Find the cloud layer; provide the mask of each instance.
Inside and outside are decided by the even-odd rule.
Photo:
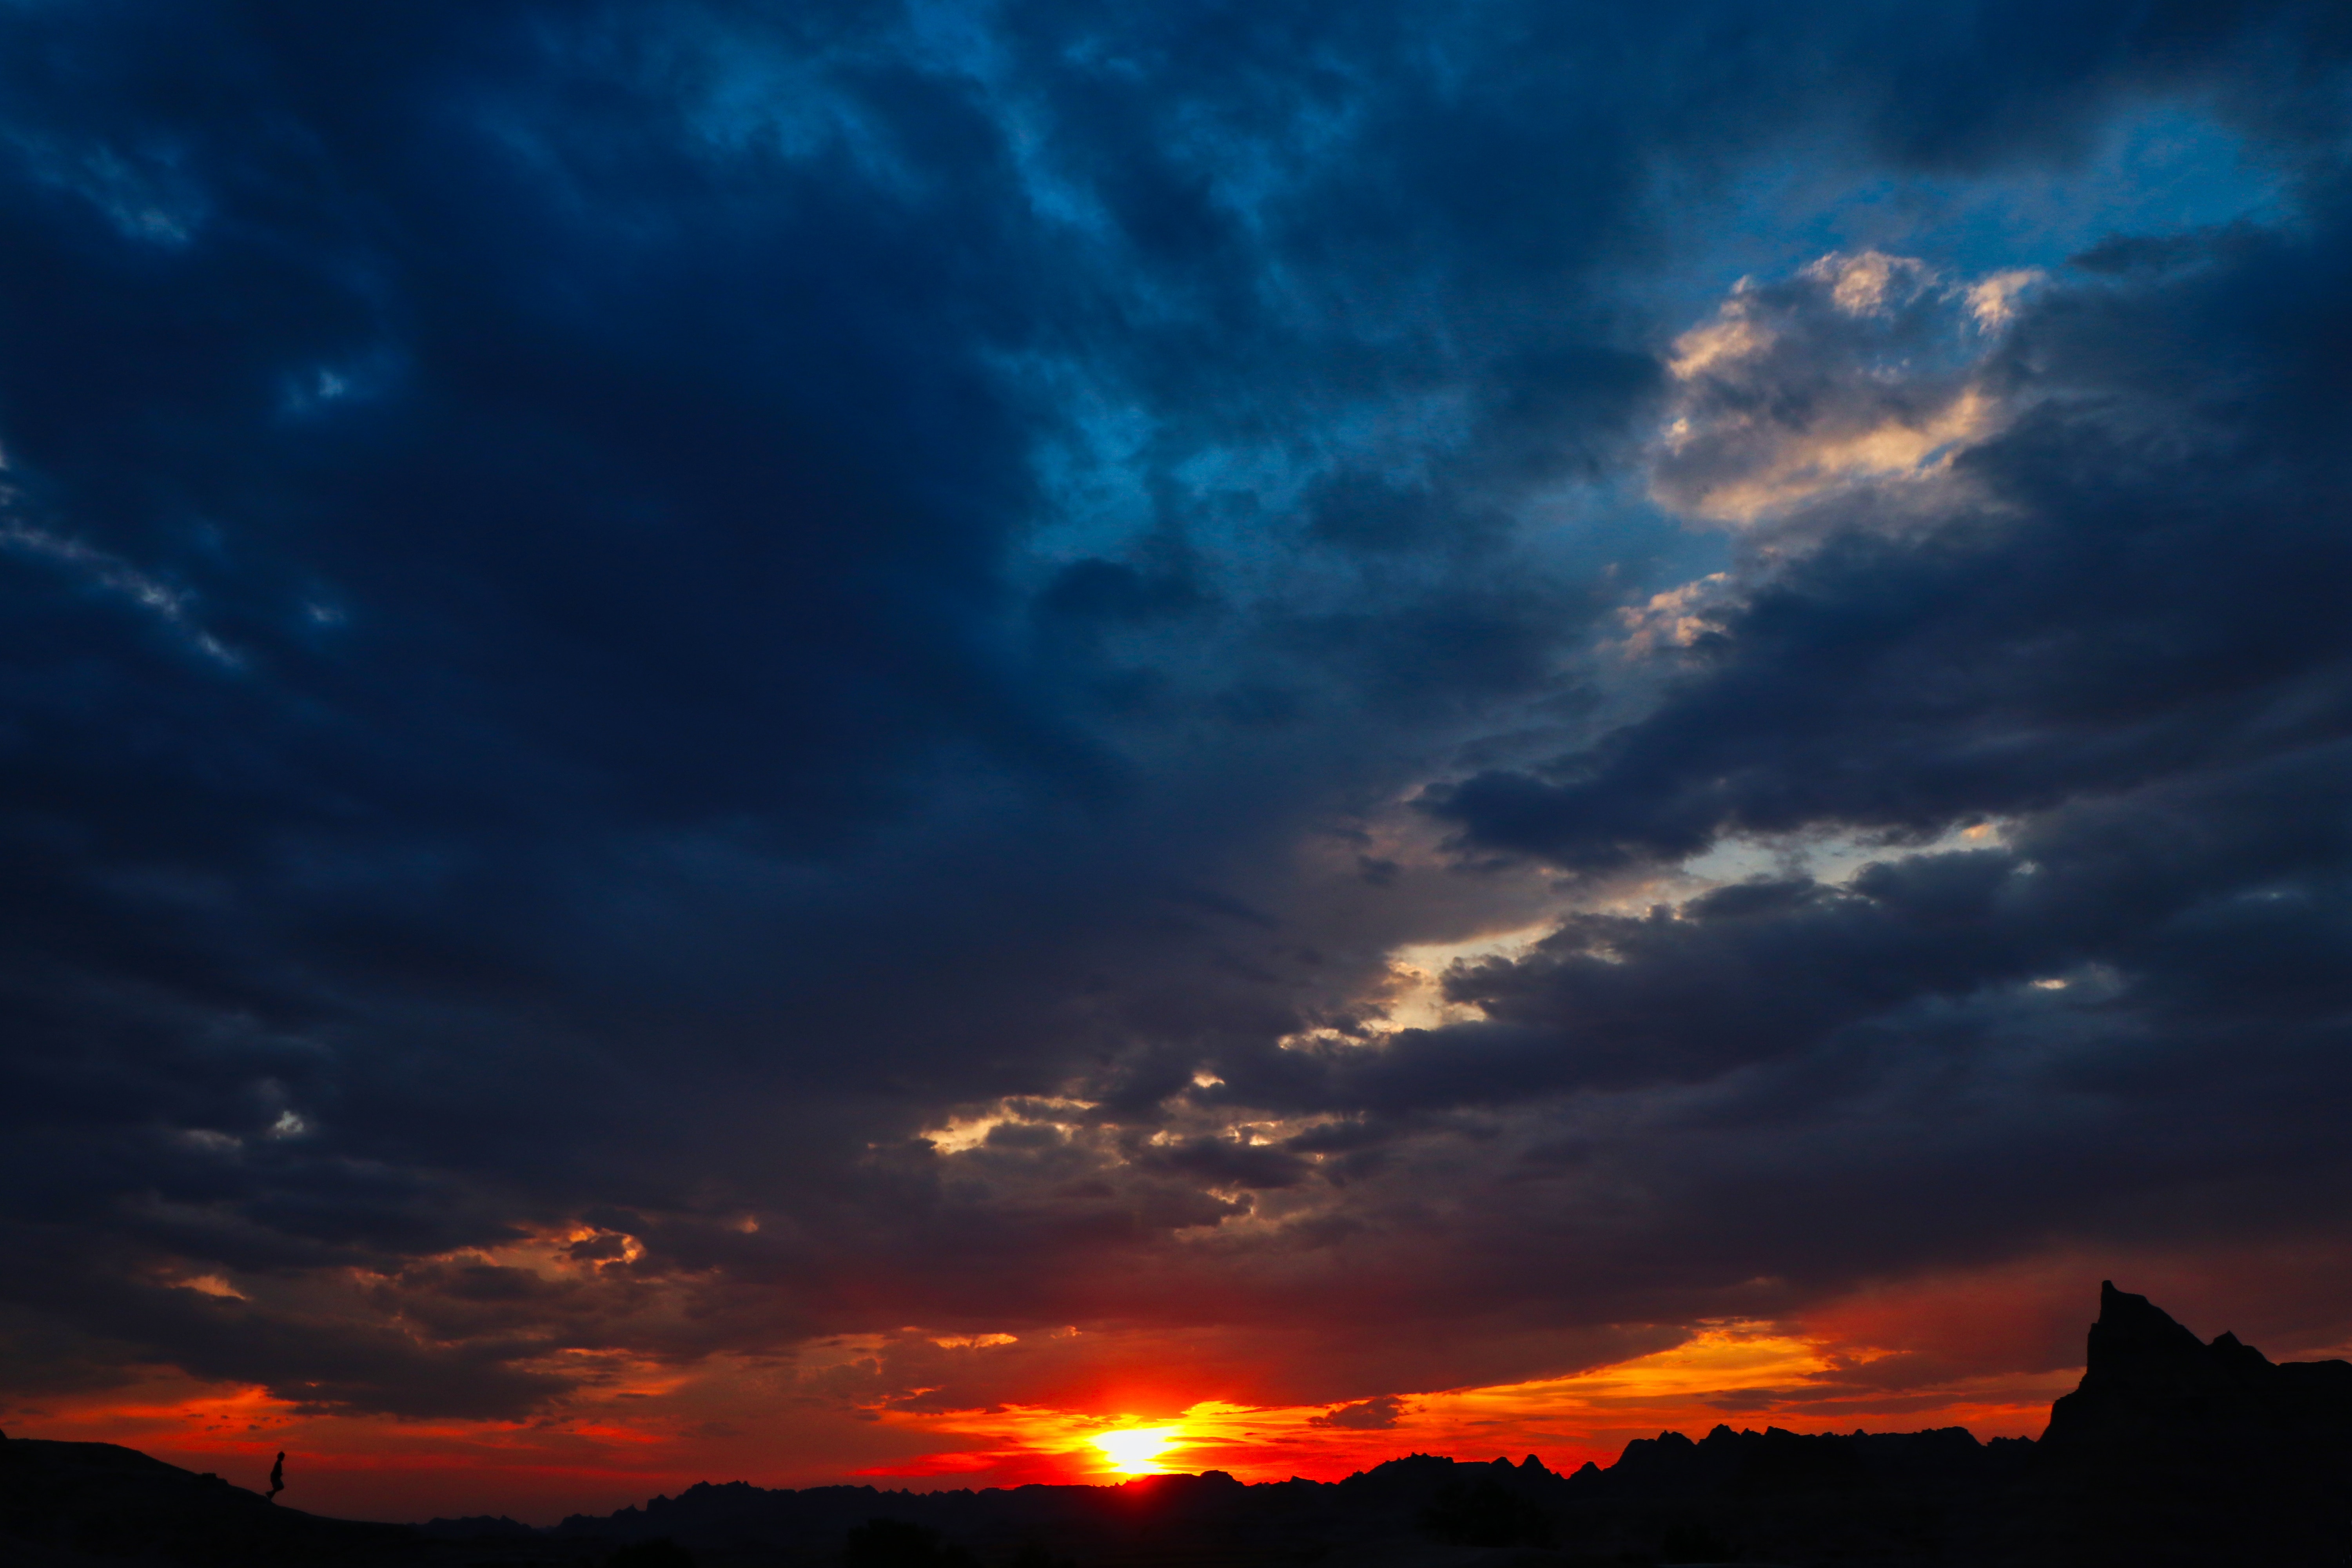
[[[1067,10],[1057,7],[23,6],[0,22],[0,755],[5,1365],[24,1408],[175,1376],[333,1418],[524,1423],[753,1366],[809,1416],[1229,1399],[1378,1436],[1423,1393],[1556,1377],[1654,1352],[1708,1321],[1858,1323],[1901,1285],[2080,1253],[2326,1252],[2342,1241],[2352,712],[2344,70],[2352,30],[2331,6],[2080,4],[2059,6],[1539,6]],[[2129,224],[2084,251],[2029,196],[2146,124],[2263,171],[2274,201],[2239,212],[2098,176]],[[2049,1369],[2042,1340],[1908,1363],[1917,1382]],[[2352,1327],[2286,1291],[2279,1320],[2311,1344]]]

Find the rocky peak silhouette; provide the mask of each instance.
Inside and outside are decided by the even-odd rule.
[[[2049,1528],[2073,1559],[2082,1563],[2342,1562],[2352,1546],[2352,1364],[2342,1361],[2275,1363],[2227,1331],[2207,1343],[2146,1299],[2104,1282],[2100,1315],[2089,1332],[2084,1373],[2076,1390],[2054,1402],[2041,1456]]]
[[[2207,1344],[2142,1296],[2120,1290],[2103,1281],[2100,1317],[2089,1331],[2084,1374],[2077,1389],[2055,1401],[2043,1445],[2055,1455],[2084,1447],[2192,1442],[2200,1447],[2343,1440],[2352,1436],[2352,1363],[2339,1361],[2277,1364],[2226,1331]]]

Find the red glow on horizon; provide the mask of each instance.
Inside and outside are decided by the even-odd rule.
[[[1089,1335],[1091,1361],[1024,1366],[1013,1335],[953,1337],[949,1352],[983,1359],[997,1389],[1037,1386],[1044,1399],[951,1410],[846,1393],[821,1400],[798,1392],[811,1362],[740,1361],[617,1377],[560,1413],[512,1421],[390,1420],[310,1412],[253,1388],[222,1387],[167,1374],[142,1386],[9,1413],[9,1435],[120,1443],[258,1490],[277,1449],[289,1451],[288,1503],[312,1512],[389,1520],[500,1512],[544,1524],[572,1512],[600,1514],[706,1480],[793,1488],[847,1483],[920,1490],[1132,1483],[1157,1472],[1226,1471],[1244,1482],[1339,1479],[1414,1451],[1481,1461],[1534,1454],[1557,1471],[1613,1462],[1628,1440],[1675,1429],[1696,1438],[1717,1425],[1814,1432],[1966,1426],[1982,1436],[2039,1434],[2053,1397],[2073,1386],[2081,1363],[2064,1352],[2086,1324],[2072,1264],[1859,1293],[1791,1323],[1705,1322],[1667,1348],[1582,1372],[1528,1381],[1400,1394],[1368,1406],[1251,1405],[1183,1389],[1168,1340]],[[1240,1360],[1225,1359],[1204,1374],[1230,1383]],[[835,1352],[844,1359],[876,1354],[860,1341]],[[1118,1436],[1140,1431],[1154,1438],[1130,1448]]]
[[[1973,1401],[1966,1409],[1899,1399],[1886,1401],[1896,1419],[1823,1419],[1713,1394],[1697,1397],[1634,1395],[1631,1407],[1582,1414],[1532,1407],[1539,1389],[1524,1385],[1432,1396],[1390,1428],[1317,1427],[1322,1408],[1262,1409],[1198,1403],[1172,1419],[1141,1422],[1069,1411],[1021,1409],[987,1413],[984,1431],[970,1416],[897,1417],[834,1428],[836,1438],[898,1436],[917,1446],[902,1456],[843,1465],[844,1449],[779,1462],[749,1445],[698,1439],[657,1416],[628,1424],[602,1413],[568,1425],[378,1423],[354,1417],[304,1416],[253,1390],[178,1403],[93,1406],[30,1427],[12,1420],[12,1435],[121,1443],[257,1489],[278,1448],[289,1449],[289,1502],[315,1512],[398,1521],[470,1513],[504,1513],[547,1524],[572,1511],[599,1513],[710,1479],[788,1488],[855,1482],[925,1490],[1055,1485],[1120,1485],[1168,1472],[1226,1471],[1245,1483],[1302,1478],[1330,1482],[1412,1451],[1480,1461],[1534,1453],[1557,1471],[1613,1462],[1627,1440],[1673,1428],[1697,1437],[1718,1423],[1807,1430],[1968,1426],[1983,1435],[2039,1432],[2050,1394],[2032,1402]],[[1150,1453],[1108,1450],[1095,1438],[1140,1427],[1165,1432]],[[222,1419],[230,1409],[254,1418],[238,1426]]]

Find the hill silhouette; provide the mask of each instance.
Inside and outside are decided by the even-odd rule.
[[[1629,1443],[1616,1463],[1559,1475],[1534,1457],[1480,1464],[1415,1453],[1331,1484],[1299,1479],[1247,1486],[1223,1472],[1151,1477],[1112,1487],[1053,1486],[910,1494],[854,1485],[787,1490],[709,1482],[604,1516],[574,1516],[548,1530],[484,1517],[399,1527],[320,1519],[118,1447],[15,1439],[0,1445],[0,1560],[36,1568],[113,1564],[597,1565],[622,1568],[1620,1568],[1650,1563],[1976,1564],[1990,1568],[2128,1568],[2342,1564],[2352,1552],[2352,1363],[2273,1363],[2228,1333],[2204,1343],[2146,1300],[2105,1284],[2080,1387],[2057,1401],[2043,1438],[1981,1441],[1959,1427],[1898,1435],[1714,1430],[1696,1440],[1673,1431]]]
[[[167,1563],[224,1568],[329,1563],[402,1565],[415,1560],[415,1533],[401,1526],[354,1522],[312,1516],[206,1474],[193,1473],[118,1445],[11,1438],[0,1442],[0,1561],[14,1568],[46,1568],[89,1563]]]

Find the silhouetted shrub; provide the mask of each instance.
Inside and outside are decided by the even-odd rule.
[[[1662,1559],[1666,1564],[1728,1562],[1735,1554],[1733,1549],[1704,1524],[1686,1523],[1668,1528],[1662,1544]]]
[[[942,1543],[937,1531],[893,1520],[875,1519],[849,1531],[844,1555],[845,1568],[979,1568],[971,1554],[961,1546]]]
[[[668,1538],[663,1537],[632,1543],[622,1548],[606,1559],[605,1568],[696,1568],[695,1559],[689,1552]]]
[[[1536,1504],[1487,1478],[1469,1486],[1453,1480],[1444,1485],[1424,1510],[1422,1521],[1423,1527],[1450,1543],[1486,1547],[1519,1546],[1549,1547],[1554,1540],[1550,1520]]]
[[[1073,1560],[1056,1557],[1040,1544],[1032,1542],[1024,1544],[1008,1563],[1007,1568],[1076,1568]]]

